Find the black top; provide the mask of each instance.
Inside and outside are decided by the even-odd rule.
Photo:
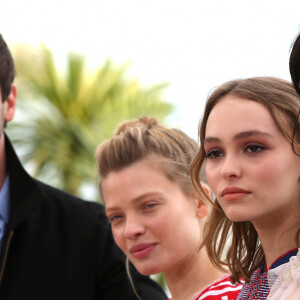
[[[110,227],[105,216],[103,206],[99,204],[82,200],[55,188],[38,181],[28,175],[19,161],[9,140],[5,136],[6,154],[6,165],[10,178],[10,218],[2,244],[0,260],[0,299],[27,300],[57,300],[96,299],[109,300],[128,299],[137,300],[125,271],[125,257],[113,241]],[[133,275],[136,288],[143,300],[167,299],[165,295],[158,285],[147,277],[140,275],[134,268]]]

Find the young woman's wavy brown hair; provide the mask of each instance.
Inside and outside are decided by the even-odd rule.
[[[206,196],[200,184],[201,179],[201,173],[200,171],[205,164],[205,151],[203,145],[205,137],[206,126],[210,113],[216,104],[226,95],[231,95],[257,102],[263,105],[270,113],[279,129],[284,136],[290,143],[295,154],[300,155],[300,130],[299,121],[300,99],[291,83],[277,78],[269,77],[256,77],[252,78],[230,81],[215,89],[207,100],[202,120],[199,126],[200,148],[191,165],[191,176],[195,189],[204,197]],[[206,246],[208,254],[214,265],[221,269],[228,268],[232,274],[232,278],[233,282],[239,281],[242,277],[248,282],[253,271],[257,269],[264,257],[264,254],[256,231],[251,222],[233,222],[228,219],[216,200],[213,203],[212,212],[207,221],[204,231],[204,240],[202,246]],[[295,238],[298,246],[300,246],[300,231],[298,230]]]

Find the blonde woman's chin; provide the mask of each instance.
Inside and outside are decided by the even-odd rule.
[[[162,270],[161,266],[157,266],[157,265],[150,261],[151,262],[144,263],[140,263],[134,264],[136,269],[142,274],[145,275],[149,276],[150,275],[154,275],[158,274],[162,272]]]

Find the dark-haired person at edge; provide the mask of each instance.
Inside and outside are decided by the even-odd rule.
[[[13,60],[5,42],[0,34],[0,85],[1,89],[0,98],[0,240],[1,244],[0,257],[0,300],[7,300],[99,300],[138,299],[133,290],[127,276],[124,255],[114,243],[102,206],[95,203],[84,201],[36,180],[29,176],[21,165],[9,140],[4,132],[5,124],[13,119],[16,107],[17,90],[13,82],[15,73]],[[140,297],[145,300],[166,299],[165,294],[157,284],[147,277],[134,271],[133,280]]]
[[[199,130],[201,147],[192,164],[191,169],[192,180],[199,193],[205,196],[201,183],[200,171],[204,165],[207,181],[215,196],[212,212],[206,224],[204,241],[210,258],[216,266],[229,268],[235,283],[243,277],[246,281],[237,299],[250,299],[295,300],[300,299],[300,254],[298,249],[300,245],[300,128],[299,119],[300,99],[291,83],[281,79],[270,77],[256,77],[229,81],[214,90],[207,101]]]
[[[295,88],[298,94],[300,95],[300,33],[294,42],[290,56],[289,66],[290,70],[291,78]]]

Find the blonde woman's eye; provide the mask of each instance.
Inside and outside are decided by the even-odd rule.
[[[146,202],[142,204],[141,208],[143,211],[148,212],[148,211],[151,212],[159,205],[159,202],[155,201],[150,201],[152,202]]]
[[[156,206],[156,203],[146,203],[144,206],[145,209],[149,209]]]
[[[121,220],[122,220],[123,216],[121,215],[114,215],[110,217],[109,216],[109,221],[112,223],[117,222]]]

